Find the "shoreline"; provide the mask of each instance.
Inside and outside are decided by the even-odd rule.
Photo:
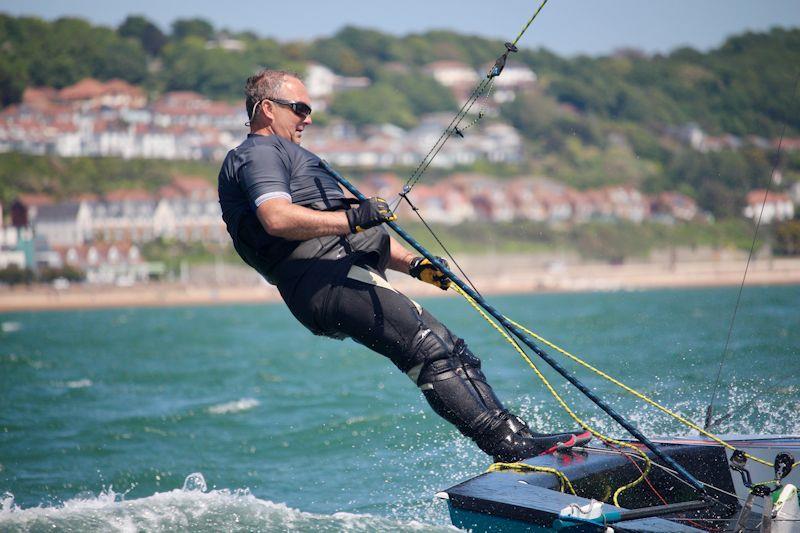
[[[734,286],[741,285],[746,262],[739,258],[710,259],[691,261],[654,261],[614,265],[597,263],[570,263],[558,261],[543,261],[541,257],[525,255],[505,256],[469,256],[458,260],[483,295],[557,293]],[[76,285],[60,291],[48,285],[41,285],[0,289],[0,313],[27,311],[94,309],[122,307],[164,307],[200,305],[257,304],[280,302],[281,298],[276,288],[254,278],[252,282],[233,285],[209,283],[191,284],[160,282],[127,287]],[[782,285],[800,284],[800,257],[755,259],[751,260],[745,282],[745,286]],[[397,289],[411,297],[455,297],[453,292],[444,293],[438,289],[398,273],[390,272],[389,280]]]

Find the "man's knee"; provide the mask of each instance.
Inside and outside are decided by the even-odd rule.
[[[480,369],[481,365],[480,359],[471,352],[463,340],[448,334],[445,338],[430,329],[421,328],[415,336],[412,345],[414,365],[406,372],[410,379],[423,390],[431,388],[433,383],[456,377],[468,378],[485,382],[486,378]]]

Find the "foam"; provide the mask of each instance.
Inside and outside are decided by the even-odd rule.
[[[786,387],[771,386],[764,380],[751,379],[738,381],[720,390],[715,403],[715,419],[733,412],[731,416],[715,425],[711,430],[717,434],[796,434],[800,432],[800,411],[780,393],[764,394],[768,390],[779,391]],[[600,395],[613,400],[612,406],[647,436],[696,436],[697,432],[655,409],[624,393],[621,397],[617,393]],[[521,415],[536,431],[553,431],[564,430],[575,425],[561,407],[556,405],[549,396],[542,393],[535,396],[526,395],[519,399]],[[674,393],[667,388],[663,393],[659,390],[649,395],[659,402],[702,427],[706,407],[710,398],[710,389],[698,389],[676,401],[665,396],[675,397]],[[623,428],[572,390],[567,402],[579,416],[600,432],[615,438],[631,438]],[[565,393],[565,387],[558,392]]]
[[[200,473],[188,475],[183,488],[154,494],[148,497],[127,501],[110,487],[95,496],[79,496],[56,506],[23,509],[15,505],[13,495],[7,493],[0,498],[0,530],[5,532],[53,530],[62,531],[106,531],[124,533],[142,531],[286,531],[367,531],[388,532],[400,530],[434,532],[456,530],[449,526],[437,526],[413,520],[400,521],[366,514],[339,512],[328,515],[305,512],[283,504],[257,498],[246,489],[224,489],[205,491],[205,481]]]
[[[83,378],[83,379],[68,381],[65,384],[67,388],[74,389],[87,388],[92,386],[93,382],[87,378]]]
[[[12,321],[5,321],[0,324],[0,330],[4,333],[11,333],[19,331],[22,329],[22,325],[20,322]]]
[[[230,402],[215,405],[208,408],[208,412],[212,414],[227,414],[247,411],[260,405],[259,401],[253,398],[243,398],[238,400]]]

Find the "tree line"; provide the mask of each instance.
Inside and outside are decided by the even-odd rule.
[[[696,199],[704,209],[722,218],[740,215],[745,191],[767,185],[773,162],[771,151],[752,147],[704,154],[682,145],[666,134],[667,128],[694,122],[710,134],[756,135],[774,139],[786,120],[788,136],[800,134],[800,100],[792,96],[800,58],[800,29],[775,29],[759,33],[748,32],[728,38],[720,47],[705,53],[684,47],[667,54],[646,55],[632,50],[596,57],[561,57],[544,48],[519,50],[510,60],[532,67],[539,77],[536,87],[501,107],[501,117],[515,126],[526,139],[527,162],[515,171],[545,174],[580,188],[616,183],[635,185],[649,193],[677,189]],[[25,86],[64,87],[88,76],[100,79],[120,78],[144,87],[153,94],[169,90],[194,90],[212,98],[241,101],[243,80],[259,68],[270,67],[302,72],[307,61],[316,61],[344,75],[369,77],[371,87],[337,94],[326,113],[315,117],[323,123],[330,116],[342,117],[358,125],[388,122],[407,127],[414,126],[421,114],[438,111],[453,112],[459,105],[448,90],[420,72],[423,66],[435,60],[457,60],[484,71],[504,48],[501,41],[441,30],[400,36],[349,26],[331,36],[308,41],[283,42],[251,33],[220,30],[202,18],[175,20],[167,33],[142,16],[130,16],[116,28],[96,26],[77,18],[63,18],[50,22],[30,17],[0,16],[0,102],[4,106],[20,101]],[[800,154],[784,154],[779,166],[785,177],[784,186],[800,179]],[[228,49],[218,45],[222,38],[237,39],[241,49]],[[93,177],[104,165],[91,160],[84,165]],[[508,172],[483,164],[479,169],[500,174]]]
[[[501,41],[440,30],[398,37],[369,29],[346,26],[332,36],[305,42],[280,42],[248,32],[235,33],[218,29],[202,18],[174,20],[168,34],[143,16],[129,16],[116,28],[95,26],[79,18],[61,18],[51,22],[32,17],[14,17],[0,13],[0,91],[3,106],[20,101],[25,86],[64,87],[88,76],[103,80],[117,77],[153,90],[194,90],[212,98],[241,99],[243,79],[259,68],[268,67],[302,71],[306,61],[317,61],[344,75],[369,77],[374,85],[364,92],[378,102],[388,95],[412,114],[451,109],[455,104],[441,86],[418,73],[421,67],[435,60],[459,60],[484,71],[504,48]],[[800,132],[800,104],[791,97],[796,72],[787,66],[800,64],[800,29],[775,29],[762,33],[746,33],[731,37],[718,48],[704,54],[688,47],[652,56],[629,50],[606,56],[563,58],[545,49],[523,49],[511,59],[532,67],[542,79],[543,94],[584,114],[650,126],[695,122],[711,133],[777,135],[786,116],[792,133]],[[242,49],[229,50],[212,43],[221,36],[241,41]],[[341,114],[355,114],[346,101],[339,105]],[[366,105],[380,118],[382,108],[395,106]]]

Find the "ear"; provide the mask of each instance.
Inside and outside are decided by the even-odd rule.
[[[274,103],[269,100],[264,99],[259,106],[261,111],[267,120],[271,123],[274,119]]]

